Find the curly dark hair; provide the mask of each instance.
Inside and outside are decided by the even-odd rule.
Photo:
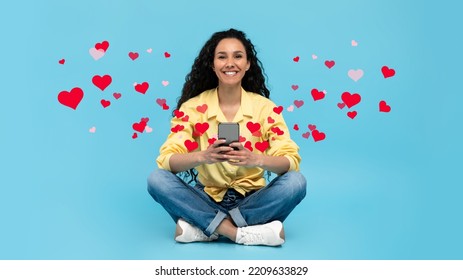
[[[191,72],[186,75],[185,82],[182,90],[182,94],[178,100],[176,110],[179,110],[182,104],[191,98],[196,96],[205,91],[214,88],[218,86],[218,78],[212,67],[214,59],[216,47],[222,39],[234,38],[239,40],[244,46],[247,58],[250,63],[250,67],[241,81],[241,86],[247,91],[262,95],[267,98],[270,98],[270,92],[265,84],[265,75],[263,66],[261,62],[257,57],[257,53],[253,44],[246,36],[244,32],[234,29],[214,33],[201,49],[192,66]],[[194,168],[179,174],[185,180],[190,184],[197,181],[197,172]],[[174,112],[171,114],[174,116]]]
[[[250,63],[250,67],[243,78],[241,84],[244,90],[262,95],[268,98],[270,97],[270,92],[265,84],[265,76],[262,64],[257,57],[257,53],[254,46],[244,32],[234,29],[214,33],[201,49],[192,66],[191,72],[186,76],[184,85],[182,90],[182,94],[178,100],[176,109],[178,110],[184,102],[198,95],[204,91],[214,88],[218,86],[218,79],[212,68],[213,64],[216,47],[222,39],[231,38],[238,39],[245,47],[247,59]]]

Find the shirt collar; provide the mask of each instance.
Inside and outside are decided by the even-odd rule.
[[[207,115],[208,119],[215,117],[218,121],[223,122],[227,121],[220,110],[218,99],[217,88],[216,88],[209,91],[206,101],[209,107],[207,111]],[[254,93],[248,92],[241,88],[242,93],[241,96],[241,100],[240,109],[237,113],[235,117],[235,121],[238,122],[242,120],[243,116],[247,116],[252,117],[253,115],[253,105],[252,98]]]

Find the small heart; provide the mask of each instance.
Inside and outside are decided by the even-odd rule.
[[[351,43],[352,46],[354,47],[358,46],[358,42],[354,40],[352,40]]]
[[[249,141],[247,141],[244,146],[245,148],[252,152],[253,150],[252,143]]]
[[[272,127],[271,130],[273,132],[279,136],[284,134],[284,130],[283,132],[279,127]]]
[[[312,130],[312,135],[315,142],[321,141],[325,139],[326,137],[325,133],[321,132],[317,131],[319,130],[314,130],[313,132]]]
[[[310,131],[314,131],[316,129],[316,125],[309,124],[308,127]]]
[[[299,128],[298,124],[295,124],[293,127],[294,130],[297,131],[299,130]]]
[[[362,78],[364,73],[363,70],[359,69],[355,70],[352,69],[348,71],[348,74],[349,78],[350,78],[356,82],[361,78]]]
[[[316,101],[323,99],[325,96],[325,92],[321,91],[319,91],[315,88],[311,90],[311,94],[315,102]]]
[[[189,118],[189,116],[187,115],[181,119],[183,122],[188,122]]]
[[[345,105],[344,103],[337,103],[338,108],[342,109],[346,106]]]
[[[295,62],[299,62],[300,58],[301,57],[297,56],[293,58],[294,63]]]
[[[200,105],[196,107],[197,111],[201,113],[205,113],[208,108],[208,105],[206,104],[202,104],[204,105]]]
[[[271,124],[275,122],[275,120],[269,116],[267,119],[268,123]]]
[[[111,105],[111,102],[107,100],[103,99],[102,98],[100,102],[103,107],[106,108]]]
[[[103,50],[101,51],[106,52],[109,46],[109,42],[107,41],[103,41],[100,43],[96,43],[94,47],[98,50]]]
[[[116,99],[118,99],[122,96],[121,93],[113,93],[113,97]]]
[[[295,91],[300,87],[297,85],[292,85],[291,88]]]
[[[307,133],[303,133],[302,136],[303,138],[308,139],[310,135],[310,132],[305,132]]]
[[[156,101],[157,104],[162,107],[165,103],[166,105],[166,99],[157,98]]]
[[[60,61],[59,59],[59,64],[63,64],[62,65],[65,63],[65,59],[61,59]]]
[[[147,124],[146,122],[142,121],[138,122],[140,123],[133,123],[132,126],[133,129],[138,132],[143,133],[143,131],[144,131]]]
[[[258,131],[259,131],[261,127],[260,123],[253,123],[252,121],[248,121],[250,122],[247,122],[246,126],[251,133],[252,134],[253,134]]]
[[[239,136],[239,142],[245,142],[246,140],[246,138],[242,136]]]
[[[190,152],[198,148],[198,146],[199,146],[197,142],[189,140],[190,139],[188,139],[184,141],[184,144],[188,151]]]
[[[184,116],[184,112],[177,109],[175,109],[174,112],[173,112],[176,118],[180,118]]]
[[[147,126],[145,128],[145,132],[147,133],[151,133],[153,130],[151,127]]]
[[[341,96],[341,98],[345,105],[349,108],[353,107],[361,101],[361,96],[358,94],[357,93],[351,94],[348,92],[344,92]]]
[[[335,61],[331,60],[326,60],[325,62],[325,66],[329,68],[330,69],[335,65]]]
[[[133,133],[132,138],[132,139],[136,139],[138,136],[138,134],[137,133]]]
[[[91,133],[95,133],[96,131],[96,126],[95,128],[94,126],[90,128],[89,131]]]
[[[144,82],[140,84],[135,84],[134,87],[137,92],[144,94],[146,93],[149,87],[149,83],[145,82]]]
[[[299,108],[304,105],[304,101],[302,100],[296,100],[295,99],[294,104],[297,108]]]
[[[112,77],[109,75],[100,76],[98,75],[94,75],[92,79],[92,83],[102,91],[104,91],[112,82]]]
[[[150,48],[146,50],[148,53],[152,53],[152,48]]]
[[[165,110],[169,110],[170,107],[165,103],[162,105],[162,109]]]
[[[63,105],[71,108],[75,110],[80,103],[84,96],[84,93],[81,88],[77,87],[76,87],[70,90],[70,92],[66,91],[61,91],[58,95],[58,101]]]
[[[315,60],[319,57],[318,56],[314,54],[312,54],[312,59]]]
[[[169,85],[169,81],[162,81],[162,85],[166,87],[167,86]]]
[[[209,145],[210,145],[214,144],[217,139],[215,138],[209,138],[208,141]]]
[[[382,73],[385,79],[386,78],[393,77],[395,74],[395,70],[386,66],[383,66],[381,69]]]
[[[280,114],[283,110],[283,106],[276,106],[278,107],[274,107],[273,110],[276,114]]]
[[[391,111],[391,107],[385,102],[387,101],[381,100],[379,103],[379,110],[380,112],[384,112],[387,113]]]
[[[139,57],[139,54],[136,52],[129,52],[128,56],[134,61],[135,60]]]
[[[269,142],[268,141],[265,141],[261,142],[256,142],[255,144],[255,148],[263,153],[269,146]]]
[[[353,119],[357,116],[357,112],[355,111],[351,111],[347,113],[347,116],[352,119]]]
[[[209,128],[209,123],[205,122],[203,123],[196,123],[194,126],[196,134],[199,136],[203,135]]]
[[[287,111],[292,112],[294,111],[294,107],[295,106],[291,105],[287,108]]]
[[[98,60],[104,56],[105,55],[105,51],[96,49],[97,48],[90,48],[89,51],[90,54],[94,60]]]
[[[147,117],[143,117],[145,118],[141,118],[141,122],[149,123],[147,122],[149,122],[149,118]]]
[[[167,52],[164,53],[165,58],[170,58],[171,56],[171,54]]]
[[[171,128],[171,132],[176,133],[183,130],[184,128],[184,126],[182,125],[177,124],[177,125]]]

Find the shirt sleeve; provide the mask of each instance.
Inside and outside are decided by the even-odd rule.
[[[291,139],[289,130],[282,115],[282,111],[279,115],[272,110],[276,106],[273,104],[269,110],[266,115],[268,116],[266,120],[264,120],[264,138],[269,140],[269,147],[266,152],[267,155],[274,156],[285,156],[289,160],[290,164],[289,171],[299,171],[299,167],[301,159],[299,152],[299,146]]]
[[[160,148],[159,155],[156,161],[159,168],[171,171],[170,163],[170,159],[173,154],[184,154],[194,150],[195,144],[195,140],[192,136],[194,127],[190,120],[189,112],[186,108],[182,106],[179,111],[179,114],[175,116],[171,119],[171,131],[166,140]]]

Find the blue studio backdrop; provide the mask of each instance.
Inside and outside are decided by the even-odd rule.
[[[462,6],[454,1],[362,1],[256,1],[240,0],[231,2],[174,0],[104,1],[25,1],[5,2],[0,10],[1,45],[0,121],[1,125],[0,152],[0,259],[463,259],[463,186],[461,178],[463,93],[460,86],[463,45],[460,28],[463,24],[460,13]],[[231,28],[244,30],[255,45],[266,72],[272,100],[281,107],[292,137],[300,147],[301,171],[308,179],[308,195],[285,222],[287,242],[280,248],[249,247],[223,242],[184,245],[175,243],[173,237],[175,225],[169,216],[146,192],[146,178],[153,169],[158,150],[170,130],[170,119],[185,78],[199,50],[212,33]]]

